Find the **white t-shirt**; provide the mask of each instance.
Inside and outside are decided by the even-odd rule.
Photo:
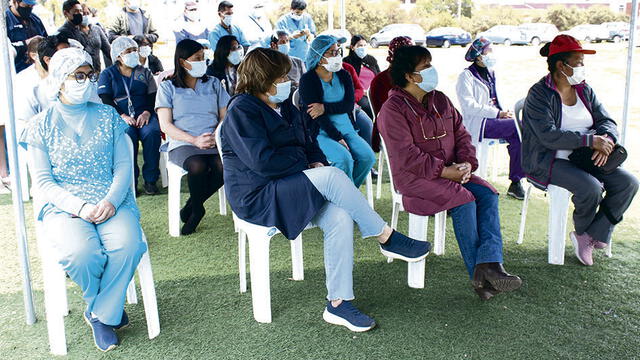
[[[578,132],[583,135],[588,133],[593,124],[593,120],[591,114],[586,107],[581,99],[578,98],[576,104],[572,106],[562,104],[562,122],[561,129],[576,132]],[[558,150],[555,158],[568,160],[569,155],[574,151],[572,150]]]

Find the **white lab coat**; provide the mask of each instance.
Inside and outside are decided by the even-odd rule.
[[[472,74],[470,70],[464,69],[457,79],[456,90],[460,106],[461,113],[463,117],[463,124],[472,136],[473,145],[476,147],[480,140],[480,135],[484,133],[485,123],[485,119],[490,118],[498,118],[500,110],[492,104],[489,88]]]

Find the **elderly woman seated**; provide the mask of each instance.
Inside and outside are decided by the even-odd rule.
[[[96,346],[102,351],[112,350],[120,343],[115,331],[128,325],[129,321],[124,309],[126,290],[140,259],[146,250],[139,223],[139,213],[132,190],[132,159],[126,135],[128,126],[113,107],[88,101],[96,96],[98,74],[93,70],[91,57],[85,51],[75,48],[61,49],[50,59],[48,80],[54,102],[50,107],[35,118],[23,134],[22,144],[28,148],[31,169],[39,197],[38,219],[42,224],[61,264],[72,280],[80,286],[87,307],[83,315],[92,330]]]
[[[475,291],[485,301],[500,292],[514,290],[521,286],[520,278],[506,273],[503,267],[502,242],[498,209],[498,196],[495,189],[487,182],[471,173],[479,166],[470,136],[462,123],[462,118],[446,95],[436,90],[438,79],[436,70],[431,63],[432,57],[428,50],[419,46],[410,46],[397,49],[391,64],[390,73],[395,88],[390,91],[388,99],[382,107],[378,119],[378,127],[386,145],[396,189],[402,194],[404,207],[408,212],[420,215],[433,215],[442,211],[449,211],[460,250]]]
[[[230,205],[239,218],[254,224],[278,228],[288,239],[295,239],[309,223],[319,226],[324,233],[324,251],[328,300],[323,315],[324,320],[333,324],[345,326],[353,331],[367,331],[375,326],[374,320],[360,312],[351,302],[354,298],[352,273],[353,267],[353,221],[357,223],[364,238],[373,237],[377,239],[384,255],[408,261],[419,261],[428,254],[430,243],[413,240],[391,229],[368,205],[366,200],[343,171],[333,167],[329,167],[316,139],[311,137],[301,112],[290,101],[291,82],[287,77],[291,64],[287,56],[275,50],[258,48],[249,53],[239,68],[238,95],[231,99],[226,117],[221,126],[221,146],[224,162],[224,181]]]

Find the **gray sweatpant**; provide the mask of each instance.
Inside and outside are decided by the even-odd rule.
[[[638,180],[629,172],[620,167],[610,174],[589,173],[579,168],[569,161],[561,159],[556,159],[551,174],[551,184],[559,186],[566,189],[573,194],[572,200],[575,208],[573,215],[575,230],[579,235],[586,232],[595,240],[602,242],[609,243],[615,225],[621,221],[624,213],[630,205],[638,189]]]

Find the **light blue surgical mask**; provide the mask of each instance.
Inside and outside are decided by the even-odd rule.
[[[419,83],[414,83],[419,87],[426,92],[431,92],[437,87],[438,83],[438,74],[435,67],[431,66],[431,67],[424,69],[419,72],[414,72],[414,74],[418,74],[422,77],[422,81]]]
[[[290,44],[288,43],[284,44],[279,44],[278,47],[278,51],[282,53],[283,54],[288,55],[290,50]]]
[[[238,49],[240,50],[231,51],[228,57],[228,60],[231,64],[236,65],[237,65],[241,62],[244,55],[244,53],[243,49]]]
[[[359,48],[355,48],[354,51],[357,56],[362,59],[367,55],[367,51],[366,47],[357,47]]]
[[[493,54],[489,53],[490,54],[482,55],[482,59],[481,59],[483,63],[487,69],[492,70],[495,66],[497,62],[497,59]]]
[[[281,103],[289,98],[291,90],[292,81],[287,81],[285,82],[276,84],[272,84],[276,87],[276,94],[274,95],[269,95],[269,101],[273,103],[277,104]]]

